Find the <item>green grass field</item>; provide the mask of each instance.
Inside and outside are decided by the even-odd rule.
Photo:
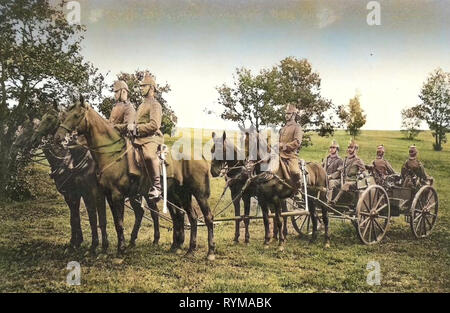
[[[56,191],[46,173],[47,168],[37,167],[34,172],[37,200],[20,203],[0,204],[0,292],[450,292],[450,144],[446,144],[442,152],[432,152],[432,137],[430,132],[422,132],[415,142],[420,152],[419,156],[430,175],[434,176],[440,201],[438,222],[431,237],[421,240],[414,239],[408,224],[403,217],[393,219],[387,235],[379,245],[365,246],[360,243],[355,230],[350,223],[332,219],[330,224],[332,245],[329,249],[323,249],[323,232],[316,243],[309,244],[308,238],[299,238],[289,222],[289,234],[285,252],[278,252],[276,243],[272,242],[270,249],[263,249],[263,229],[261,220],[250,222],[251,242],[248,246],[243,244],[233,245],[234,224],[230,222],[218,224],[215,228],[216,260],[212,263],[206,260],[206,230],[203,226],[199,230],[197,254],[190,258],[168,253],[173,234],[162,228],[160,246],[152,246],[153,228],[148,220],[144,220],[136,247],[128,251],[121,263],[115,258],[116,240],[111,214],[108,208],[108,229],[111,245],[107,255],[85,256],[91,239],[86,210],[82,207],[82,221],[84,241],[81,252],[74,254],[63,254],[70,235],[69,211],[61,197]],[[402,133],[395,131],[364,131],[358,139],[362,159],[367,163],[374,159],[377,144],[383,143],[386,148],[386,157],[398,172],[407,157],[408,146],[413,142],[402,139]],[[311,161],[320,161],[325,155],[331,139],[313,136],[314,145],[301,151],[302,158]],[[67,265],[71,261],[78,261],[81,265],[81,286],[70,286],[66,285]],[[368,271],[366,267],[369,261],[379,261],[381,269],[381,286],[371,286],[366,283]],[[223,178],[212,179],[211,208],[216,204],[224,185]],[[135,215],[130,211],[125,211],[126,238],[128,242]],[[338,132],[335,137],[342,147],[346,147],[349,137],[343,132]],[[231,199],[228,191],[223,203],[218,206],[216,213]],[[233,215],[233,208],[228,208],[226,215]]]

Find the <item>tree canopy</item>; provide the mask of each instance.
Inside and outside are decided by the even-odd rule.
[[[223,106],[224,110],[221,114],[222,118],[236,122],[243,128],[254,126],[258,132],[264,126],[271,126],[283,123],[284,109],[288,103],[294,103],[300,111],[300,122],[306,131],[316,131],[323,136],[333,133],[335,125],[328,113],[335,109],[331,101],[322,97],[320,88],[321,80],[318,73],[314,72],[310,63],[305,59],[298,59],[291,56],[282,60],[276,65],[271,68],[263,69],[257,74],[253,74],[249,69],[243,68],[236,69],[233,86],[223,85],[216,88],[219,94],[218,103]]]
[[[164,94],[169,92],[171,90],[168,84],[163,85],[157,84],[157,87],[155,91],[155,97],[161,104],[163,113],[161,129],[163,133],[171,134],[172,129],[174,128],[177,122],[177,117],[164,98]],[[151,72],[144,70],[137,70],[133,73],[126,73],[122,72],[117,75],[117,80],[122,80],[127,83],[129,90],[128,99],[135,106],[136,110],[142,102],[142,98],[139,87],[139,82],[142,78],[145,72]],[[105,117],[109,118],[110,113],[115,103],[114,96],[104,98],[102,102],[99,106],[99,110]],[[111,92],[113,89],[111,85]]]
[[[412,109],[416,112],[416,116],[425,121],[426,121],[435,139],[435,143],[433,145],[434,149],[438,151],[442,150],[442,143],[447,142],[446,134],[450,129],[450,72],[446,72],[439,68],[438,68],[427,77],[420,92],[419,97],[422,102]]]
[[[351,99],[350,99],[348,104],[345,106],[342,105],[338,107],[338,113],[339,117],[346,127],[347,132],[352,136],[355,137],[360,133],[360,128],[365,125],[366,121],[366,116],[363,111],[361,107],[360,100],[360,95],[356,95]]]
[[[90,101],[100,100],[104,78],[93,65],[85,60],[81,53],[81,43],[83,39],[84,27],[80,25],[69,24],[63,11],[64,2],[59,6],[52,6],[48,0],[0,1],[0,32],[2,36],[0,43],[0,144],[0,188],[4,192],[9,180],[16,176],[11,174],[16,172],[15,156],[10,156],[10,149],[14,140],[14,135],[21,124],[28,119],[39,118],[52,101],[68,101],[74,94],[83,93]]]

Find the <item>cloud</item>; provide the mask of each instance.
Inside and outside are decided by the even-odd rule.
[[[332,10],[328,8],[324,8],[319,11],[316,16],[317,16],[318,24],[319,29],[322,29],[332,24],[336,21],[337,21],[338,17],[333,10]]]

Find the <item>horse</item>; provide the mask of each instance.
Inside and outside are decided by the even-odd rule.
[[[269,228],[269,210],[275,212],[274,231],[278,231],[279,249],[283,250],[286,237],[286,225],[283,221],[281,214],[284,208],[283,202],[288,198],[295,196],[294,191],[290,184],[282,179],[283,175],[280,165],[275,173],[271,174],[261,169],[262,162],[266,162],[267,156],[262,155],[261,151],[269,152],[267,141],[260,138],[259,133],[254,133],[246,136],[246,147],[248,147],[250,138],[256,139],[257,147],[257,160],[252,163],[256,165],[254,170],[257,175],[249,178],[251,181],[250,185],[255,186],[253,192],[257,194],[258,201],[262,209],[265,231],[264,245],[267,249],[271,238]],[[320,164],[310,162],[306,162],[306,172],[309,177],[309,181],[307,185],[307,191],[309,195],[318,195],[318,199],[324,201],[326,196],[326,172]],[[315,241],[317,237],[317,230],[318,218],[316,212],[316,206],[322,206],[322,215],[325,228],[325,246],[328,247],[330,242],[328,230],[328,221],[329,223],[327,208],[321,205],[321,203],[315,199],[311,198],[306,198],[310,215],[312,219],[313,232],[311,242]],[[224,136],[222,145],[227,148]]]
[[[57,112],[57,105],[43,115],[41,121],[37,121],[36,127],[32,133],[25,130],[15,139],[14,146],[18,149],[22,149],[25,153],[24,155],[40,146],[44,138],[46,142],[42,147],[42,151],[49,164],[51,171],[50,177],[54,180],[58,192],[62,194],[70,210],[71,239],[68,247],[69,251],[78,249],[83,241],[83,237],[80,222],[80,200],[83,199],[87,210],[91,231],[92,241],[91,239],[90,253],[94,255],[99,244],[97,225],[97,214],[102,237],[102,249],[104,253],[108,249],[109,243],[106,228],[106,206],[104,194],[97,181],[95,174],[95,164],[88,150],[81,147],[74,149],[68,149],[55,142],[53,136],[59,126],[63,112]],[[70,170],[66,160],[71,160],[74,167]]]
[[[240,216],[240,201],[242,198],[244,206],[245,243],[248,244],[250,239],[249,227],[250,219],[245,217],[248,217],[250,213],[250,205],[251,197],[257,196],[255,183],[247,183],[251,175],[245,170],[246,166],[246,158],[248,161],[248,149],[242,153],[234,144],[234,143],[226,138],[226,132],[224,131],[222,136],[217,136],[213,131],[212,135],[213,143],[211,150],[212,155],[211,162],[211,173],[213,177],[218,177],[224,170],[226,173],[227,184],[230,189],[232,199],[235,211],[235,216]],[[240,224],[241,220],[235,220],[235,235],[233,240],[236,245],[239,242],[240,232]],[[273,234],[273,238],[278,238],[278,232],[277,225],[274,223]],[[287,218],[283,218],[285,226],[283,230],[286,238],[287,234]],[[282,212],[287,211],[286,201],[282,201]],[[246,133],[246,140],[248,143],[248,133]]]
[[[57,131],[56,137],[60,140],[68,133],[76,130],[80,134],[84,135],[87,141],[87,145],[92,153],[98,167],[99,184],[103,187],[109,204],[113,211],[114,221],[118,239],[118,255],[124,254],[125,250],[124,229],[123,224],[125,196],[129,198],[135,213],[135,222],[131,236],[130,244],[134,246],[144,213],[138,199],[142,196],[146,197],[151,184],[150,178],[142,174],[138,180],[132,178],[129,173],[126,155],[132,147],[127,148],[125,140],[113,126],[86,103],[82,97],[79,101],[68,110],[66,118]],[[210,192],[209,181],[209,166],[206,160],[175,160],[169,155],[168,166],[172,171],[177,170],[178,174],[167,180],[167,196],[170,203],[169,208],[174,224],[173,242],[170,250],[178,250],[184,242],[184,215],[177,207],[182,206],[188,215],[191,226],[191,233],[190,244],[187,254],[192,254],[196,248],[197,220],[191,205],[193,195],[196,199],[204,216],[205,223],[208,229],[208,259],[213,261],[215,248],[213,232],[213,217],[208,202]],[[158,220],[158,213],[155,201],[146,201],[154,208],[151,210],[154,221]],[[155,240],[159,238],[159,223],[154,223],[155,233]]]

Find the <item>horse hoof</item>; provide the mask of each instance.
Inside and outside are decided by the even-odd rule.
[[[182,249],[178,248],[175,250],[175,254],[178,255],[182,255],[183,252]]]
[[[284,250],[284,246],[279,246],[278,249],[278,251],[283,252]]]
[[[112,261],[113,264],[115,265],[119,265],[123,263],[124,259],[122,258],[114,258]]]
[[[326,242],[324,247],[327,249],[330,248],[330,243],[328,242]]]
[[[210,254],[207,256],[207,260],[210,261],[214,261],[215,259],[215,255],[214,254]]]
[[[269,249],[269,244],[264,244],[263,247],[265,249]]]
[[[130,241],[128,245],[129,248],[133,248],[137,246],[136,245],[135,241]]]
[[[158,246],[159,244],[159,240],[154,240],[152,243],[153,246]]]
[[[234,240],[233,243],[233,245],[238,245],[239,243],[239,241],[238,240]]]
[[[189,258],[193,257],[194,256],[194,252],[192,251],[188,251],[184,256],[184,257]]]

